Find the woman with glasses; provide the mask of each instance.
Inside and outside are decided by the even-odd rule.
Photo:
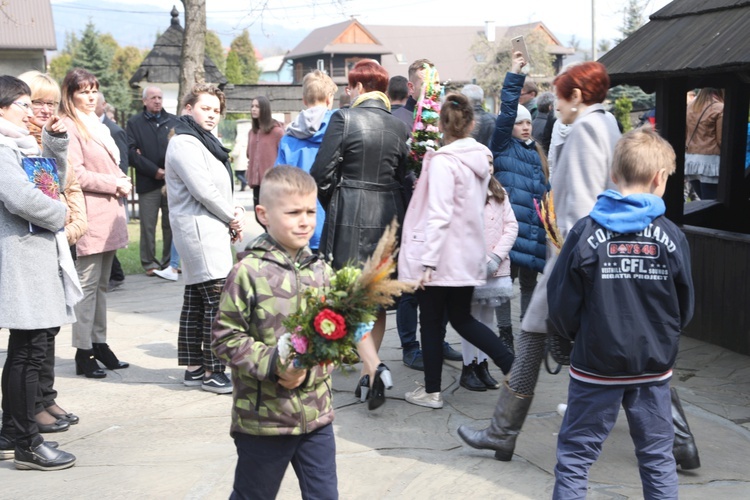
[[[73,347],[76,347],[76,374],[98,379],[107,376],[96,361],[100,361],[110,370],[127,368],[129,364],[119,360],[107,344],[107,318],[106,299],[111,269],[116,250],[127,246],[128,238],[123,197],[128,195],[132,187],[130,180],[119,168],[120,151],[111,136],[108,128],[100,122],[94,111],[98,100],[99,82],[93,74],[80,68],[70,70],[63,81],[60,111],[71,137],[68,154],[71,166],[75,171],[84,193],[88,219],[88,231],[77,241],[77,257],[76,266],[84,293],[83,299],[76,307],[77,322],[73,326]]]
[[[59,331],[59,327],[47,330],[47,349],[39,380],[39,392],[36,403],[35,418],[41,433],[66,431],[70,425],[78,423],[79,419],[76,415],[63,410],[56,402],[57,392],[54,388],[55,374],[55,339]],[[31,71],[18,76],[21,80],[28,84],[31,90],[32,116],[29,121],[29,132],[36,140],[38,145],[42,147],[43,128],[50,119],[56,115],[60,99],[60,88],[51,76],[35,71]],[[66,204],[68,211],[64,229],[67,242],[75,259],[75,243],[87,229],[85,202],[81,188],[74,171],[70,170],[66,173],[65,187],[60,193],[61,200]]]
[[[26,83],[12,76],[0,76],[0,257],[0,327],[10,330],[6,360],[2,373],[2,428],[0,432],[0,460],[13,458],[17,469],[58,470],[74,466],[76,457],[58,449],[56,443],[44,441],[34,416],[40,376],[47,351],[47,342],[51,331],[75,320],[72,312],[77,284],[76,274],[63,231],[67,210],[56,194],[66,178],[68,137],[64,124],[56,117],[49,118],[42,132],[43,153],[29,130],[32,114],[31,91]],[[57,172],[56,181],[52,162],[37,158],[43,155],[54,160]],[[36,183],[30,179],[27,170],[35,173]]]

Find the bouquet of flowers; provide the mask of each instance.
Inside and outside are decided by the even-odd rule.
[[[425,75],[423,89],[416,106],[412,135],[409,140],[410,148],[409,169],[414,171],[417,177],[421,171],[422,160],[428,148],[436,150],[439,146],[440,133],[438,127],[440,108],[440,99],[441,87],[439,83],[439,77],[436,69],[428,64],[424,64]]]
[[[331,363],[337,366],[356,364],[359,360],[356,351],[357,344],[371,331],[379,309],[393,304],[395,297],[406,291],[413,291],[414,286],[395,280],[391,277],[396,267],[397,243],[397,224],[394,220],[384,233],[375,250],[362,269],[351,266],[345,266],[334,274],[329,289],[308,288],[303,294],[303,303],[298,311],[288,317],[283,323],[289,333],[285,333],[278,341],[279,357],[286,363],[292,362],[297,368],[310,368]]]
[[[534,199],[534,204],[538,215],[545,229],[549,241],[557,248],[558,252],[561,248],[563,243],[563,239],[556,221],[556,217],[554,205],[554,199],[553,192],[551,191],[542,198],[541,203]]]

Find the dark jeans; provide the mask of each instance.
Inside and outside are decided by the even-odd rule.
[[[238,456],[233,490],[229,500],[271,500],[276,498],[279,489],[288,464],[291,463],[298,478],[302,499],[331,500],[338,499],[335,442],[332,425],[329,424],[310,433],[300,435],[258,436],[241,433],[233,433]]]
[[[471,316],[471,300],[474,287],[448,287],[428,286],[423,290],[418,290],[416,294],[421,312],[420,327],[425,373],[425,390],[429,393],[440,392],[443,356],[443,345],[445,334],[443,323],[446,310],[450,324],[460,336],[467,340],[486,354],[505,374],[509,371],[513,361],[513,357],[496,334],[485,325]]]
[[[55,400],[57,396],[57,392],[54,388],[55,374],[55,337],[60,332],[60,327],[45,329],[47,341],[45,356],[39,376],[39,389],[35,407],[35,414],[36,414],[51,406],[56,404]]]
[[[708,183],[704,183],[698,180],[691,180],[690,183],[693,187],[696,193],[701,200],[712,200],[717,198],[718,190],[718,184]]]
[[[518,277],[521,292],[520,299],[521,310],[519,318],[523,319],[537,283],[537,278],[539,273],[528,268],[515,265],[511,265],[511,277],[514,283]],[[511,314],[511,301],[509,300],[495,309],[496,313],[497,323],[499,330],[504,327],[509,327],[512,325]]]
[[[35,403],[39,388],[39,376],[44,361],[47,345],[47,329],[31,330],[21,330],[11,329],[9,339],[7,356],[1,378],[3,422],[2,434],[14,438],[19,446],[29,446],[38,434],[38,429],[35,419]]]
[[[234,172],[236,179],[240,181],[241,191],[245,191],[244,190],[247,185],[246,175],[246,171],[242,170],[244,171],[236,171]]]
[[[406,352],[420,349],[420,344],[416,337],[418,318],[418,303],[415,295],[410,293],[403,293],[399,298],[396,311],[397,329],[403,351]]]

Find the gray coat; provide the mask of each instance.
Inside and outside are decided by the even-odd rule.
[[[606,190],[614,187],[610,174],[615,145],[621,136],[615,118],[600,104],[593,104],[576,118],[559,153],[552,184],[557,222],[563,239],[579,219],[588,215],[595,205],[598,195]],[[547,280],[557,260],[557,252],[548,245],[548,256],[544,271],[536,286],[522,323],[522,330],[529,332],[545,333],[548,331]]]
[[[51,199],[31,183],[21,165],[22,155],[13,140],[0,135],[0,328],[27,330],[56,327],[71,322],[72,318],[67,315],[63,284],[58,258],[58,249],[54,233],[63,229],[67,210],[64,202]],[[67,167],[67,155],[68,135],[53,137],[44,131],[42,136],[43,156],[55,158],[61,183],[64,187]],[[50,231],[30,233],[29,221]]]
[[[199,140],[189,135],[181,134],[173,137],[169,142],[166,153],[165,164],[170,223],[172,228],[174,242],[180,256],[185,283],[189,285],[227,277],[233,265],[229,224],[234,217],[231,181],[225,166],[210,153]]]

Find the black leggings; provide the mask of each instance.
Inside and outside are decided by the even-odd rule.
[[[15,438],[17,443],[21,446],[28,446],[38,434],[38,429],[35,419],[35,404],[39,388],[39,377],[46,354],[48,329],[32,330],[21,330],[11,329],[9,339],[7,356],[2,375],[2,387],[3,435]]]
[[[424,290],[416,291],[420,312],[420,327],[425,374],[425,390],[429,393],[440,392],[443,356],[443,345],[445,330],[443,325],[444,315],[447,311],[449,322],[459,335],[487,354],[504,373],[508,373],[513,362],[513,356],[498,337],[486,326],[471,316],[471,303],[474,287],[450,287],[426,286]]]

